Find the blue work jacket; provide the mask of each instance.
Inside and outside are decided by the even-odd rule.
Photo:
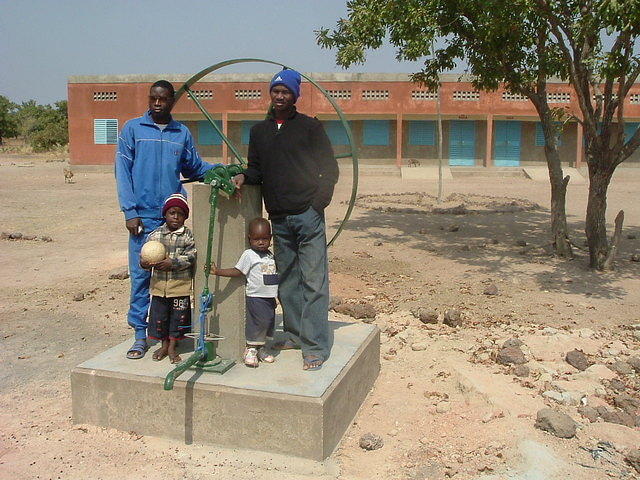
[[[119,203],[126,220],[137,217],[146,218],[160,218],[164,200],[173,193],[185,192],[180,182],[180,175],[186,178],[202,177],[213,165],[203,161],[195,148],[192,135],[184,125],[172,119],[163,131],[156,125],[148,111],[144,116],[126,122],[118,137],[118,147],[115,159],[115,172]]]

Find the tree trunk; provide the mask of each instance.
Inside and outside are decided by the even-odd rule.
[[[590,259],[590,267],[599,270],[605,270],[605,262],[609,254],[609,244],[607,239],[606,222],[605,218],[607,203],[607,192],[613,172],[606,169],[592,167],[590,163],[589,168],[589,192],[587,208],[585,233],[586,233]]]
[[[549,173],[551,188],[551,229],[554,249],[557,256],[568,258],[573,258],[573,254],[570,242],[567,228],[565,202],[566,204],[566,192],[570,177],[567,176],[563,178],[563,174],[559,156],[557,149],[552,149],[546,146],[545,151]]]

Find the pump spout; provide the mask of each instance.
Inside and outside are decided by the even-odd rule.
[[[199,349],[194,352],[188,359],[182,362],[169,372],[165,378],[164,385],[164,390],[172,390],[176,378],[186,371],[190,367],[196,363],[201,360],[205,360],[207,355],[206,349]]]

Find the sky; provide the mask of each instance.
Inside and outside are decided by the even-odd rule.
[[[345,70],[335,65],[335,51],[323,50],[316,44],[314,31],[324,27],[334,27],[338,18],[347,16],[346,1],[330,0],[226,0],[0,0],[0,94],[18,103],[31,99],[44,104],[67,98],[67,77],[74,75],[121,74],[192,74],[221,61],[236,58],[259,58],[278,61],[304,72],[377,72],[410,73],[419,69],[419,64],[410,62],[398,63],[391,45],[368,54],[367,63]],[[248,72],[272,72],[273,66],[251,62],[222,70],[217,73]]]

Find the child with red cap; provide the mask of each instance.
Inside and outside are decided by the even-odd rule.
[[[162,346],[153,353],[153,360],[159,361],[169,356],[171,363],[179,363],[181,359],[176,350],[178,342],[191,329],[191,313],[190,296],[192,291],[193,267],[196,256],[195,242],[192,232],[183,224],[190,214],[186,198],[180,194],[173,194],[165,200],[162,210],[165,223],[149,234],[147,241],[159,241],[164,245],[167,252],[166,258],[155,264],[148,263],[141,259],[140,266],[145,269],[152,269],[150,292],[152,296],[148,324],[148,337],[162,342]]]

